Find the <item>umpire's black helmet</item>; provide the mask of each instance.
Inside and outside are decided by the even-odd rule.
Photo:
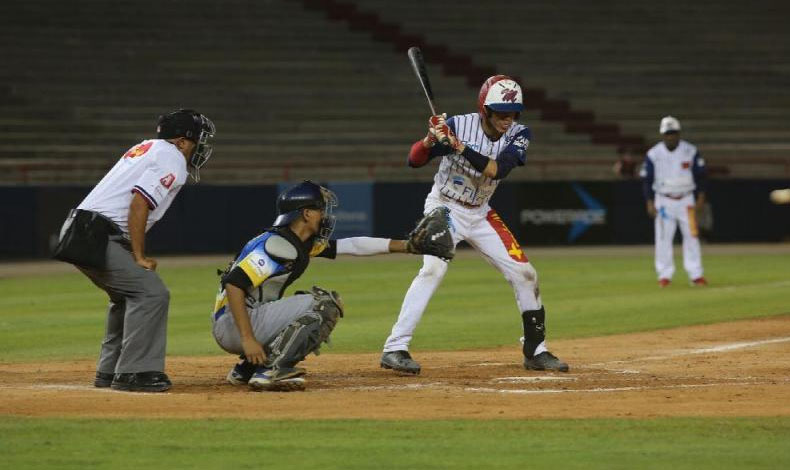
[[[179,109],[179,110],[160,116],[157,125],[157,139],[170,139],[180,137],[186,138],[196,143],[196,148],[188,163],[194,170],[192,175],[196,182],[199,181],[199,170],[209,159],[213,150],[212,140],[216,132],[214,124],[208,117],[192,109]]]
[[[337,197],[332,191],[309,180],[306,180],[286,190],[279,195],[277,201],[277,217],[273,224],[275,227],[288,225],[300,215],[302,209],[316,209],[324,211],[321,227],[323,233],[319,234],[322,238],[329,238],[334,227],[334,221],[333,208],[337,206]]]

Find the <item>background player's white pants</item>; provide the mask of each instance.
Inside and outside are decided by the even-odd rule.
[[[681,229],[684,267],[691,280],[704,276],[701,258],[701,251],[696,220],[694,195],[690,194],[680,199],[673,199],[656,193],[655,200],[655,205],[657,213],[655,220],[655,266],[658,278],[672,279],[675,269],[673,255],[673,241],[677,226]]]
[[[487,205],[479,208],[470,209],[453,203],[444,202],[429,195],[425,205],[425,213],[440,205],[446,205],[450,210],[451,226],[454,243],[465,240],[474,248],[493,266],[501,272],[514,289],[519,312],[541,308],[536,271],[528,261],[515,238],[495,211]],[[407,350],[415,329],[430,299],[445,275],[448,264],[436,257],[426,255],[423,259],[423,266],[407,291],[397,320],[383,348],[385,352],[401,350]],[[535,355],[546,350],[545,342],[536,347]]]

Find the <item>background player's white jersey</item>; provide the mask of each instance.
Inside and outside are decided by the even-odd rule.
[[[129,149],[80,204],[77,208],[100,213],[114,222],[128,235],[128,214],[131,201],[135,192],[143,196],[151,210],[147,220],[146,231],[163,216],[170,204],[186,181],[188,175],[185,156],[170,142],[160,139],[144,141]]]
[[[684,140],[680,140],[677,147],[672,151],[668,150],[664,143],[660,142],[652,147],[647,153],[647,166],[652,164],[653,176],[652,189],[659,194],[670,195],[682,195],[694,191],[696,187],[694,171],[699,167],[704,166],[704,161],[699,157],[697,147]]]
[[[439,169],[434,178],[432,194],[439,194],[466,205],[479,206],[487,204],[500,181],[485,176],[474,168],[464,156],[452,153],[443,156]],[[529,144],[529,131],[526,126],[516,123],[496,141],[492,142],[483,131],[480,115],[475,113],[450,117],[447,123],[457,137],[463,144],[481,154],[494,159],[511,144],[518,145],[524,152]]]

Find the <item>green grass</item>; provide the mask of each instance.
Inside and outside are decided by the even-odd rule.
[[[0,418],[0,452],[4,468],[55,468],[59,469],[110,468],[287,468],[314,469],[508,469],[545,468],[578,469],[778,469],[790,466],[790,418],[750,419],[691,418],[643,420],[597,420],[475,421],[465,420],[420,422],[353,420],[314,421],[180,420],[99,420],[21,418]]]
[[[789,313],[787,293],[790,287],[790,254],[740,254],[736,251],[724,254],[707,254],[704,259],[711,286],[703,289],[689,287],[680,268],[670,289],[657,289],[650,255],[639,254],[567,256],[547,252],[531,259],[539,273],[543,301],[546,307],[549,339],[604,335]],[[103,331],[107,297],[77,271],[65,274],[18,277],[0,280],[0,362],[30,361],[55,357],[62,359],[95,357]],[[497,272],[478,257],[465,256],[453,261],[446,277],[428,307],[411,345],[417,350],[443,350],[484,348],[516,343],[521,331],[520,318],[511,288]],[[333,336],[333,348],[324,352],[378,351],[396,318],[404,294],[420,266],[420,258],[400,256],[362,259],[316,260],[290,291],[307,288],[314,284],[340,291],[347,305],[347,314]],[[172,293],[167,352],[172,355],[208,355],[221,353],[211,337],[209,315],[217,288],[216,265],[172,268],[164,262],[159,271]]]
[[[99,420],[0,416],[0,468],[174,468],[467,469],[553,468],[568,469],[769,469],[790,467],[790,418],[698,418],[627,420],[376,421],[372,420],[293,421],[203,420]],[[705,255],[706,273],[712,284],[708,289],[689,288],[681,271],[676,274],[675,284],[663,291],[656,286],[651,257],[645,254],[588,254],[572,256],[545,251],[531,257],[540,275],[543,300],[547,308],[550,339],[594,336],[789,313],[788,298],[790,254],[713,253]],[[95,358],[103,331],[106,297],[77,272],[0,279],[0,362]],[[431,302],[412,345],[417,349],[470,349],[515,344],[520,333],[520,319],[510,287],[499,274],[479,258],[463,256],[453,262],[448,275]],[[365,259],[317,260],[291,291],[315,284],[341,291],[347,304],[347,315],[334,334],[334,348],[324,352],[378,351],[397,315],[404,294],[420,264],[416,256]],[[209,316],[217,286],[214,265],[174,268],[163,262],[160,273],[172,291],[168,353],[172,355],[221,355],[210,334]]]

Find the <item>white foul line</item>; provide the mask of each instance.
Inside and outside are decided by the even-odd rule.
[[[465,388],[464,391],[473,392],[492,393],[515,394],[547,394],[570,393],[593,393],[612,392],[635,391],[676,389],[687,388],[697,388],[723,386],[727,386],[760,385],[764,384],[760,382],[753,382],[733,383],[729,383],[691,384],[684,384],[661,386],[656,387],[644,386],[582,389],[550,389],[536,390],[514,389],[476,388]]]
[[[611,361],[593,364],[589,364],[585,367],[595,367],[616,364],[630,363],[642,361],[651,361],[671,359],[680,356],[701,354],[730,351],[769,344],[781,343],[790,341],[790,337],[777,338],[746,342],[741,342],[725,344],[717,346],[684,351],[678,351],[667,355],[657,356],[653,356],[624,360]]]
[[[505,383],[526,383],[548,381],[574,381],[578,379],[575,377],[553,376],[517,376],[513,377],[505,377],[495,378],[490,381],[496,382]]]
[[[167,396],[178,395],[178,393],[166,392],[142,392],[138,391],[134,392],[115,390],[108,387],[97,387],[90,385],[60,384],[37,384],[33,385],[25,384],[12,385],[0,385],[0,389],[17,390],[44,390],[67,391],[78,391],[104,393],[112,393],[123,394],[127,396]]]
[[[699,354],[713,352],[727,351],[761,345],[778,343],[790,341],[790,337],[786,337],[782,338],[779,338],[748,342],[743,342],[727,344],[709,348],[698,349],[691,352],[693,354]]]

